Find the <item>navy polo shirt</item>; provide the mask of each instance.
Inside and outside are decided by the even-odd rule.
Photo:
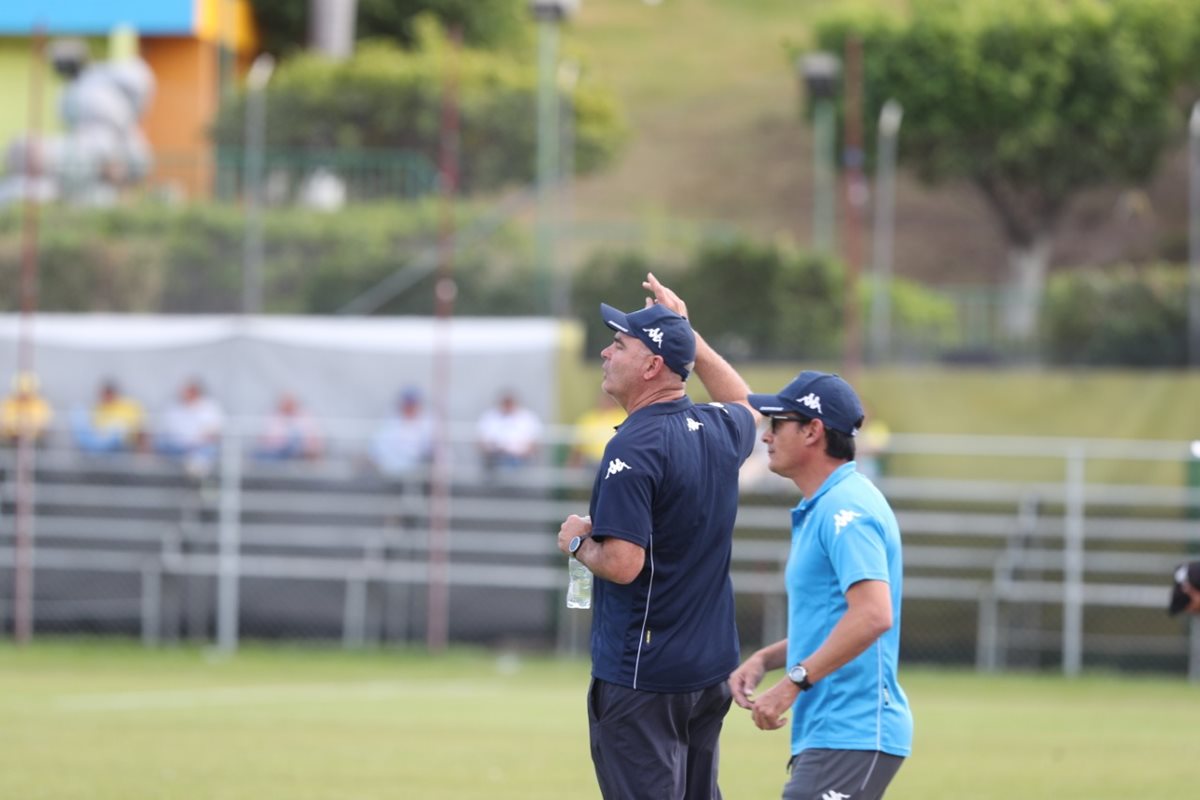
[[[591,645],[594,677],[623,687],[654,692],[689,692],[723,682],[739,663],[739,652],[730,569],[733,530],[738,500],[738,469],[752,451],[756,435],[752,413],[742,405],[694,404],[688,397],[651,405],[632,413],[609,442],[595,481],[589,508],[595,539],[622,538],[646,549],[644,570],[627,586],[596,578],[594,587]]]

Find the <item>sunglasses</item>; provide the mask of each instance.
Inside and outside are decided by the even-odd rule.
[[[783,422],[796,422],[803,426],[813,420],[807,417],[791,415],[777,415],[769,417],[769,422],[771,433],[773,434],[777,433],[779,424]]]

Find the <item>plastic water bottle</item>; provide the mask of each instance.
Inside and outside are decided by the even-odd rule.
[[[574,609],[587,609],[591,608],[593,581],[593,573],[575,557],[570,557],[568,562],[569,578],[566,599],[566,607]]]

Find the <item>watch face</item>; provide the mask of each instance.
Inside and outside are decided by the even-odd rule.
[[[575,536],[569,544],[568,549],[571,554],[573,554],[578,550],[581,545],[582,541],[582,536]]]
[[[788,670],[788,675],[789,679],[798,684],[803,684],[807,679],[807,671],[805,667],[801,665],[797,665]]]

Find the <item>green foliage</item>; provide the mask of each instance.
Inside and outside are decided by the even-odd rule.
[[[588,260],[576,273],[571,288],[571,303],[573,315],[584,322],[586,353],[596,355],[612,339],[612,332],[599,323],[599,305],[602,301],[621,310],[630,311],[642,307],[647,296],[641,285],[648,272],[653,272],[669,286],[679,272],[678,267],[670,264],[653,263],[642,253],[632,251],[610,252],[601,251]]]
[[[885,354],[900,358],[929,353],[943,353],[957,344],[954,337],[958,334],[959,316],[955,302],[945,295],[931,290],[913,281],[901,278],[892,278],[890,290],[891,337]],[[870,278],[864,278],[860,284],[860,305],[864,328],[864,341],[867,340],[871,308],[874,301],[874,284]]]
[[[1182,82],[1187,64],[1195,3],[1153,0],[925,0],[914,4],[911,18],[841,12],[817,24],[816,37],[821,48],[841,53],[848,36],[857,35],[863,42],[865,78],[865,121],[873,133],[877,111],[888,97],[900,102],[905,111],[900,137],[901,158],[931,182],[967,178],[983,189],[1014,244],[1027,245],[1038,231],[1050,230],[1071,195],[1090,186],[1145,179],[1182,121],[1171,94]]]
[[[510,55],[463,48],[454,53],[441,29],[429,19],[420,25],[417,47],[409,52],[387,41],[363,42],[352,59],[336,63],[315,55],[298,55],[282,64],[266,90],[266,136],[268,148],[405,150],[423,154],[432,163],[439,163],[444,95],[451,74],[458,85],[460,186],[465,192],[531,182],[535,173],[537,75],[533,64]],[[573,117],[575,171],[583,175],[612,163],[625,139],[626,127],[614,95],[587,79],[586,73],[561,103]],[[240,147],[244,135],[245,93],[222,106],[214,131],[219,145]]]
[[[844,325],[844,274],[842,266],[817,255],[798,253],[785,246],[742,239],[702,244],[684,265],[653,265],[638,253],[602,253],[582,267],[573,287],[573,310],[586,325],[589,352],[594,352],[610,337],[594,322],[601,301],[625,310],[641,307],[646,296],[640,285],[649,270],[681,294],[688,304],[689,314],[718,352],[734,359],[820,359],[838,354]],[[895,281],[892,292],[894,334],[900,342],[942,342],[953,326],[955,313],[951,302],[910,282]],[[863,319],[870,302],[869,288],[864,284],[860,293]]]
[[[1049,359],[1059,364],[1146,367],[1183,366],[1187,363],[1187,271],[1175,265],[1157,265],[1143,268],[1123,267],[1111,270],[1071,273],[1055,277],[1049,285],[1044,310],[1045,351]]]
[[[55,207],[45,210],[40,240],[40,309],[50,311],[189,312],[229,313],[240,309],[245,218],[238,208],[193,205],[179,210],[148,205],[98,212]],[[332,313],[398,270],[435,263],[443,212],[435,202],[358,206],[351,212],[331,214],[292,209],[268,211],[264,216],[264,272],[266,311],[277,313]],[[533,312],[522,239],[504,227],[488,239],[486,254],[477,250],[455,255],[459,290],[457,310],[465,314],[520,314]],[[20,227],[17,213],[0,215],[0,281],[11,286],[20,285]],[[379,310],[383,313],[433,314],[433,277],[429,268],[421,279]],[[479,212],[466,206],[457,210],[457,226],[468,229]],[[0,295],[0,310],[16,311],[17,292]]]
[[[572,311],[585,325],[588,353],[598,353],[611,334],[595,322],[600,301],[628,310],[642,306],[646,295],[640,284],[650,270],[686,297],[693,316],[716,347],[733,358],[826,358],[839,352],[843,322],[843,272],[839,264],[780,245],[739,239],[701,244],[682,264],[656,262],[637,252],[601,252],[578,271],[572,285]],[[49,206],[42,215],[40,308],[47,311],[88,312],[229,313],[240,309],[245,219],[237,207],[195,205],[177,209],[150,204],[99,211]],[[332,314],[402,269],[414,278],[406,289],[379,307],[375,313],[431,315],[444,210],[438,202],[362,205],[335,215],[300,209],[270,209],[263,216],[265,310],[270,313]],[[479,247],[465,247],[454,254],[457,314],[506,316],[540,313],[527,240],[514,227],[502,226]],[[954,309],[943,297],[898,280],[891,291],[896,342],[939,343],[954,323]],[[18,212],[0,213],[0,281],[19,286],[21,228]],[[488,210],[466,205],[456,209],[454,225],[468,243],[478,225],[493,226]],[[0,311],[16,311],[19,295],[13,291],[0,298]],[[864,321],[871,291],[864,282],[860,294]]]
[[[387,38],[410,47],[417,41],[415,18],[424,13],[432,14],[448,29],[459,27],[467,44],[483,48],[516,47],[526,42],[528,35],[527,13],[524,0],[357,0],[356,36],[360,39]],[[304,48],[308,39],[310,1],[306,0],[251,0],[265,50],[282,56]]]
[[[738,240],[703,245],[695,255],[687,272],[680,280],[677,288],[688,303],[690,316],[702,323],[702,330],[716,349],[731,358],[742,359],[754,354],[773,354],[783,343],[777,337],[778,329],[788,315],[781,313],[783,304],[790,305],[802,296],[782,291],[782,284],[797,265],[781,247],[752,241]],[[814,291],[814,299],[819,301],[825,287],[821,286]]]

